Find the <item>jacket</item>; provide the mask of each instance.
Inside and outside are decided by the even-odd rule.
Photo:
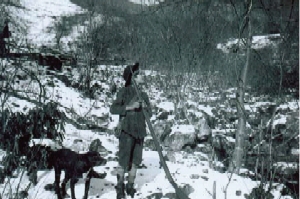
[[[10,37],[10,33],[8,25],[4,25],[6,26],[3,28],[2,34],[2,38],[9,38]]]
[[[133,97],[136,97],[136,93],[135,89],[131,84],[130,86],[121,88],[118,92],[116,98],[112,104],[110,108],[111,115],[112,114],[117,114],[121,117],[125,117],[124,118],[121,128],[124,132],[138,139],[140,138],[144,138],[146,135],[146,128],[145,117],[142,111],[142,108],[130,111],[126,111],[126,106],[129,104]],[[145,102],[147,106],[148,107],[144,107],[150,118],[152,115],[150,103],[148,96],[145,92],[141,92],[141,96],[142,98]]]

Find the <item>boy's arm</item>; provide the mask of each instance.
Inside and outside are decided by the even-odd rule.
[[[115,101],[113,102],[110,108],[111,115],[112,114],[117,114],[123,116],[125,116],[126,112],[126,106],[124,102],[123,96],[124,90],[121,89],[117,94]]]

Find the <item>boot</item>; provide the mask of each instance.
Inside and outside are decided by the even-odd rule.
[[[124,183],[118,183],[117,186],[115,186],[116,191],[117,195],[117,199],[124,199],[125,198],[124,187],[125,186]]]
[[[134,198],[134,194],[136,193],[136,189],[134,188],[134,184],[133,183],[130,183],[126,184],[126,193],[132,197],[130,198]]]

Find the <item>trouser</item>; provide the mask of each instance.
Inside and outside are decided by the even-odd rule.
[[[0,55],[4,55],[6,53],[5,42],[2,37],[1,39],[0,37]]]
[[[119,165],[117,177],[118,177],[118,182],[122,183],[124,182],[124,178],[125,172],[128,172],[128,183],[134,183],[135,177],[136,177],[137,167],[142,161],[142,159],[143,143],[144,139],[137,139],[130,135],[124,132],[122,132],[119,139]]]
[[[132,164],[131,168],[128,172],[128,182],[129,184],[133,184],[135,180],[137,171],[137,166],[134,164]],[[117,178],[118,184],[120,184],[124,183],[125,170],[121,167],[119,167],[118,170],[117,174]]]

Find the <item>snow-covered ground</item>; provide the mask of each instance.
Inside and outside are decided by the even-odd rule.
[[[249,194],[253,188],[257,186],[260,182],[226,172],[222,173],[214,170],[209,166],[208,155],[201,152],[188,153],[183,151],[172,152],[172,160],[167,162],[171,173],[180,187],[187,187],[186,189],[190,199],[198,199],[200,195],[201,198],[208,199],[212,197],[214,182],[216,186],[217,199],[224,199],[227,194],[227,198],[236,199],[245,198],[243,194]],[[86,98],[76,90],[66,86],[60,81],[54,78],[54,87],[46,87],[49,99],[60,102],[61,110],[65,112],[68,117],[73,117],[66,112],[66,108],[72,108],[78,115],[82,116],[88,113],[87,117],[92,115],[100,117],[109,113],[109,107],[106,103],[107,96],[103,95],[96,100]],[[159,193],[166,194],[175,192],[173,188],[166,178],[164,171],[159,165],[159,158],[157,152],[145,149],[143,153],[143,163],[144,167],[138,170],[136,182],[136,187],[138,190],[138,195],[134,198],[139,198],[143,199],[152,194]],[[63,146],[81,153],[88,150],[89,145],[92,140],[99,138],[105,148],[112,152],[106,158],[115,156],[118,146],[118,141],[114,136],[104,132],[96,132],[89,130],[80,130],[71,124],[65,125],[66,134]],[[110,161],[104,166],[95,167],[96,171],[108,173],[106,179],[92,179],[89,197],[91,198],[109,199],[117,197],[114,188],[116,181],[115,169],[117,165],[117,161]],[[56,198],[54,192],[46,191],[44,185],[54,182],[54,171],[40,171],[38,174],[38,184],[29,188],[29,199],[35,199]],[[19,183],[19,190],[24,190],[29,183],[28,176],[19,174],[19,178],[6,179],[5,183],[0,185],[1,194],[3,190],[3,198],[9,195],[10,189],[15,190]],[[34,104],[11,97],[6,105],[9,105],[12,111],[22,111],[34,107]],[[84,181],[82,178],[76,185],[76,192],[77,198],[81,198],[84,193]],[[190,133],[192,126],[182,125],[178,127],[173,127],[173,132]],[[172,110],[172,102],[156,104],[160,109],[167,110]],[[272,193],[276,198],[279,198],[282,185],[276,183]],[[45,85],[51,78],[51,76],[41,76],[41,83]],[[211,113],[210,107],[201,107],[200,109]],[[35,90],[38,86],[32,83],[30,89]],[[83,142],[77,143],[73,141],[79,139]],[[20,106],[10,106],[14,103]],[[291,198],[286,196],[280,198]],[[70,195],[70,188],[67,193]],[[17,87],[23,85],[20,83]],[[113,120],[110,125],[115,122]]]
[[[235,199],[244,198],[243,194],[249,193],[255,187],[260,183],[250,179],[226,172],[221,173],[210,168],[207,160],[208,158],[206,154],[198,152],[191,154],[182,151],[173,153],[174,158],[171,162],[167,162],[171,173],[180,187],[190,186],[189,199],[205,198],[210,199],[213,191],[213,184],[216,183],[216,187],[217,199],[224,199],[226,193],[228,198]],[[148,150],[144,150],[143,155],[143,162],[144,168],[138,170],[136,185],[139,194],[134,198],[145,198],[151,194],[158,193],[166,194],[175,192],[172,186],[168,181],[162,168],[159,167],[159,158],[157,152]],[[78,152],[82,152],[87,151],[92,140],[99,138],[106,149],[113,152],[107,156],[114,156],[117,151],[118,141],[115,137],[104,132],[94,132],[90,130],[80,130],[70,124],[65,125],[66,134],[63,146]],[[52,91],[59,100],[60,104],[64,107],[72,108],[80,115],[84,115],[88,112],[95,101],[83,97],[73,89],[65,86],[61,81],[57,80],[54,88],[49,88],[48,92]],[[104,166],[95,167],[95,170],[101,172],[107,172],[107,177],[104,179],[93,179],[91,183],[90,198],[110,199],[116,197],[114,186],[116,183],[115,168],[117,165],[117,161],[110,161]],[[40,171],[38,174],[38,184],[29,189],[29,199],[46,199],[56,198],[55,194],[49,191],[45,191],[44,185],[54,182],[54,171]],[[7,179],[6,183],[0,185],[1,193],[4,189],[4,197],[9,195],[9,184],[13,191],[20,182],[20,190],[24,190],[29,183],[28,177],[20,174],[18,178]],[[17,111],[24,110],[24,107],[33,107],[31,103],[13,98],[14,103],[19,104],[18,108],[11,107],[12,111]],[[84,193],[84,181],[82,178],[76,185],[76,192],[77,198],[81,198]],[[107,114],[109,107],[104,107],[99,104],[93,113],[99,116]],[[278,185],[278,190],[274,189],[273,194],[279,198],[281,185]],[[181,128],[179,131],[189,133],[189,128]],[[73,142],[76,138],[83,141],[79,145]],[[237,196],[236,192],[241,192],[243,196]],[[165,103],[166,109],[170,106]],[[70,195],[70,188],[67,193]],[[47,78],[42,81],[45,83]]]

